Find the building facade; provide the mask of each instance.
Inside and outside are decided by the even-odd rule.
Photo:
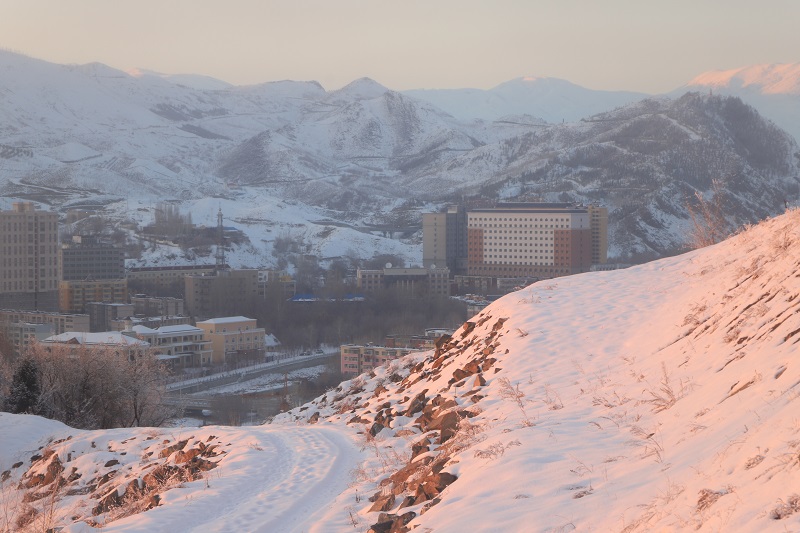
[[[185,284],[185,301],[188,314],[200,319],[223,315],[237,315],[247,311],[256,300],[258,293],[258,271],[247,269],[235,270],[231,269],[218,271],[210,275],[189,275],[184,278]]]
[[[399,348],[382,346],[364,345],[355,345],[349,344],[340,346],[341,363],[340,369],[342,374],[353,376],[368,372],[393,360],[411,353],[423,351],[423,349],[407,348]]]
[[[62,272],[61,281],[94,280],[115,280],[125,278],[124,251],[110,244],[101,242],[94,237],[82,236],[73,236],[72,242],[62,244],[60,250],[60,260]]]
[[[134,305],[126,303],[89,302],[85,304],[86,313],[90,316],[90,331],[95,332],[100,332],[118,330],[112,326],[113,323],[134,316]]]
[[[127,278],[137,286],[152,288],[159,291],[180,290],[184,289],[184,278],[188,275],[208,275],[213,274],[216,269],[216,265],[179,265],[177,266],[155,267],[140,267],[130,268],[127,273]]]
[[[357,271],[357,288],[365,293],[369,293],[381,290],[396,290],[411,298],[434,297],[446,297],[450,295],[449,268],[387,268],[375,270],[361,269]]]
[[[0,308],[51,311],[58,311],[58,286],[60,274],[58,259],[58,215],[52,212],[37,210],[32,202],[14,202],[10,211],[0,211]]]
[[[212,360],[213,364],[234,363],[241,361],[264,361],[265,351],[265,337],[266,333],[263,328],[258,328],[256,320],[240,316],[218,318],[197,322],[196,326],[205,332],[205,338],[211,342],[212,354]]]
[[[45,346],[52,346],[56,345],[65,346],[74,356],[81,350],[97,350],[112,358],[124,355],[131,360],[148,352],[150,348],[149,343],[143,340],[124,335],[119,332],[97,332],[93,333],[81,332],[67,332],[38,341]]]
[[[593,247],[597,252],[597,257],[605,256],[604,243],[593,244],[590,212],[587,208],[570,204],[520,203],[501,203],[494,208],[473,210],[468,213],[468,275],[473,276],[519,277],[550,278],[586,272],[591,269]]]
[[[423,213],[423,267],[428,268],[434,266],[450,268],[451,273],[458,275],[466,274],[468,253],[467,244],[467,214],[462,206],[449,206],[445,212],[439,213]]]
[[[465,281],[482,285],[482,290],[490,290],[488,286],[498,284],[492,278],[542,279],[587,272],[593,264],[604,264],[607,260],[607,241],[608,213],[606,208],[565,203],[499,203],[493,208],[475,209],[465,213],[461,207],[451,207],[444,213],[423,214],[423,266],[447,264],[454,275]]]
[[[133,314],[146,317],[169,316],[179,316],[184,315],[184,300],[179,298],[169,297],[151,297],[143,295],[135,295],[130,298],[131,303],[134,307]]]
[[[129,330],[120,332],[124,335],[148,342],[158,355],[159,359],[168,362],[174,366],[201,366],[210,365],[212,361],[212,354],[211,343],[205,337],[202,329],[189,325],[177,325],[173,326],[164,326],[157,329],[153,329],[142,326],[134,326]]]
[[[117,280],[96,280],[74,281],[62,281],[59,285],[59,306],[62,313],[85,313],[86,304],[92,302],[117,303],[125,303],[128,299],[127,280],[122,278]]]

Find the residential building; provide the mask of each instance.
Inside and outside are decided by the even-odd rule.
[[[382,346],[366,345],[358,345],[348,344],[340,346],[341,362],[340,369],[342,374],[353,376],[368,372],[397,358],[416,352],[424,351],[423,349],[411,348],[399,348]]]
[[[279,294],[282,299],[289,299],[294,297],[296,293],[296,281],[285,272],[273,270],[260,270],[258,273],[258,295],[259,299],[265,299],[272,294]],[[274,288],[280,288],[276,291],[270,291]]]
[[[217,267],[213,265],[184,265],[160,267],[140,267],[130,268],[127,273],[128,280],[140,291],[142,287],[156,291],[180,291],[184,289],[184,277],[188,275],[202,275],[213,274]]]
[[[598,265],[607,263],[608,235],[608,209],[591,205],[587,207],[590,218],[591,239],[592,247],[592,265]]]
[[[109,356],[113,355],[117,356],[125,354],[130,360],[150,348],[150,344],[140,339],[124,335],[120,332],[66,332],[59,335],[49,337],[40,341],[43,346],[60,345],[70,347],[72,354],[77,354],[79,350],[84,349],[100,350],[107,351]]]
[[[188,275],[184,278],[185,284],[185,299],[187,312],[196,319],[202,319],[222,315],[236,315],[248,311],[254,303],[258,293],[258,271],[247,269],[237,270],[229,269],[217,271],[210,275]]]
[[[130,316],[128,317],[114,319],[109,321],[109,330],[118,331],[124,331],[129,330],[134,326],[138,325],[145,326],[152,329],[156,329],[164,326],[181,325],[190,325],[190,318],[186,316],[162,316],[152,317]]]
[[[357,274],[357,288],[366,293],[374,292],[378,290],[396,290],[405,294],[410,298],[433,297],[446,297],[450,295],[449,276],[450,272],[448,268],[435,268],[387,268],[376,270],[358,269]]]
[[[184,300],[180,298],[168,297],[154,297],[138,294],[131,297],[130,301],[134,308],[133,314],[146,317],[169,316],[177,316],[184,315]]]
[[[205,338],[211,342],[212,352],[212,363],[217,364],[234,364],[242,360],[263,362],[265,353],[265,337],[266,333],[264,328],[258,328],[256,320],[241,316],[236,316],[210,319],[205,321],[197,322],[196,326],[205,332]]]
[[[10,211],[0,211],[0,308],[48,311],[58,311],[58,287],[60,272],[58,261],[58,215],[53,212],[37,210],[32,202],[14,202]]]
[[[117,303],[124,303],[128,301],[127,279],[113,280],[62,281],[59,285],[59,304],[61,312],[68,313],[84,313],[86,304],[92,302]]]
[[[387,335],[384,340],[384,346],[388,348],[410,348],[426,350],[434,349],[436,340],[443,335],[451,335],[455,330],[444,328],[427,328],[424,335],[398,334]]]
[[[3,329],[3,333],[5,337],[12,349],[11,356],[17,357],[23,354],[32,346],[38,342],[55,335],[53,324],[18,322],[14,322],[6,325]]]
[[[90,331],[95,332],[99,332],[115,330],[116,329],[111,327],[113,321],[123,320],[134,315],[134,305],[125,303],[90,302],[85,304],[86,313],[90,316]]]
[[[68,314],[52,312],[0,309],[0,332],[5,324],[18,322],[22,322],[36,324],[49,324],[53,326],[54,334],[60,334],[68,331],[81,332],[90,332],[90,317],[86,314]]]
[[[163,326],[156,329],[152,329],[145,326],[138,325],[132,327],[131,330],[121,332],[121,334],[139,339],[148,342],[158,355],[159,359],[170,362],[174,366],[203,366],[210,365],[212,361],[212,352],[210,340],[205,339],[203,330],[190,325]]]
[[[102,242],[94,237],[77,235],[72,237],[72,242],[61,244],[60,253],[60,261],[62,272],[61,281],[90,280],[116,280],[125,278],[124,254],[123,250],[111,244]]]
[[[423,213],[423,267],[428,268],[433,266],[449,268],[452,274],[466,274],[468,253],[467,243],[467,214],[463,206],[454,205],[447,208],[445,212],[439,213]]]

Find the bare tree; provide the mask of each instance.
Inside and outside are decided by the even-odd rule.
[[[706,199],[700,191],[695,192],[696,205],[689,201],[685,202],[692,224],[689,236],[689,244],[694,249],[702,248],[722,241],[728,234],[729,224],[726,218],[723,203],[724,194],[721,180],[713,179],[710,199]]]
[[[136,349],[131,351],[122,347],[89,347],[81,345],[44,345],[40,344],[29,350],[29,355],[38,365],[40,386],[39,411],[42,415],[59,420],[71,426],[85,429],[155,425],[160,425],[172,415],[170,408],[164,406],[166,369],[158,361],[150,349]]]

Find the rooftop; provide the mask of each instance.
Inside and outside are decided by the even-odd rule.
[[[64,343],[87,345],[116,346],[139,346],[144,347],[149,346],[149,343],[133,337],[128,337],[116,331],[88,333],[90,332],[67,332],[44,339],[42,342],[47,343]]]
[[[210,319],[203,321],[197,322],[197,324],[223,324],[236,323],[244,321],[252,321],[256,319],[254,319],[242,316],[235,316],[231,317],[222,317]]]

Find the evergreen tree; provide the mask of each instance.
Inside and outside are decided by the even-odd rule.
[[[24,358],[18,365],[14,373],[9,396],[6,400],[5,410],[12,413],[19,413],[36,414],[38,411],[38,403],[40,395],[40,385],[38,371],[38,366],[35,361],[29,358]]]

